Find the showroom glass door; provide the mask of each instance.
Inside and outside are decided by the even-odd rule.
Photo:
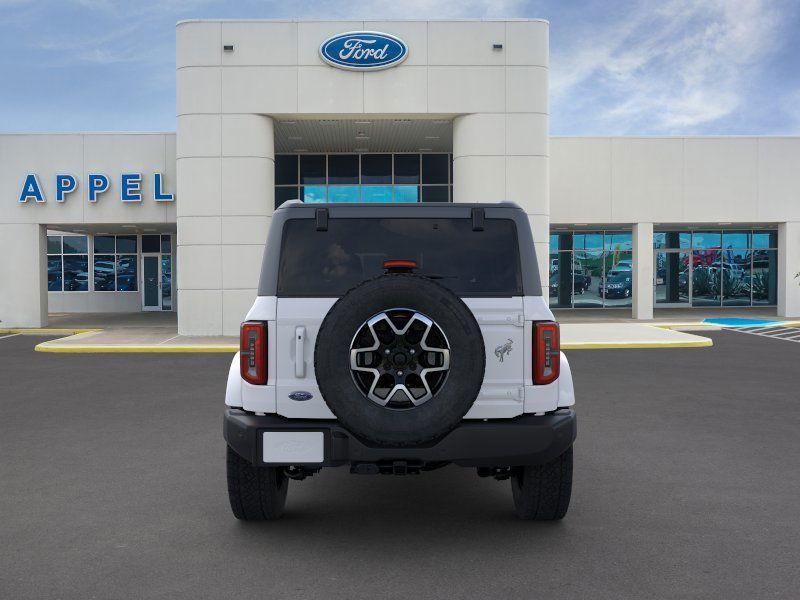
[[[155,254],[151,255],[142,255],[142,271],[143,275],[142,298],[142,309],[145,311],[157,311],[162,310],[161,277],[161,258],[160,254]]]

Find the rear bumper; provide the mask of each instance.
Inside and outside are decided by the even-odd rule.
[[[437,442],[423,446],[407,447],[384,447],[368,445],[346,430],[337,421],[289,419],[275,415],[257,416],[238,409],[225,409],[223,428],[225,440],[235,452],[253,464],[262,466],[298,464],[310,467],[365,463],[371,464],[401,461],[419,464],[450,462],[463,466],[480,467],[499,467],[542,464],[562,454],[575,441],[577,430],[576,412],[571,409],[561,409],[551,414],[540,416],[524,415],[511,419],[480,421],[465,421]],[[270,432],[323,432],[323,462],[309,463],[264,463],[263,458],[263,435]]]

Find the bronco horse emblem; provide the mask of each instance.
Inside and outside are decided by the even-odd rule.
[[[500,363],[504,361],[504,356],[510,353],[513,349],[513,340],[509,338],[507,342],[504,344],[497,346],[494,351],[495,356],[499,359]]]

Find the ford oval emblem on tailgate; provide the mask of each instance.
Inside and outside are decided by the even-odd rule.
[[[292,400],[297,401],[307,401],[313,398],[313,396],[311,393],[304,391],[296,391],[289,394],[288,393],[288,397]]]
[[[400,63],[407,57],[408,47],[401,39],[389,34],[371,31],[355,31],[337,35],[326,40],[321,45],[319,51],[323,60],[334,67],[353,70],[378,70],[394,66]]]

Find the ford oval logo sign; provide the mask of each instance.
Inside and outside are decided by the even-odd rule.
[[[296,391],[289,394],[288,393],[288,397],[292,400],[297,401],[306,401],[310,400],[314,397],[310,392],[304,391]]]
[[[398,65],[407,57],[408,47],[402,40],[390,34],[369,31],[346,32],[332,37],[323,42],[320,47],[320,54],[323,60],[334,67],[353,70],[376,70],[383,69]]]

